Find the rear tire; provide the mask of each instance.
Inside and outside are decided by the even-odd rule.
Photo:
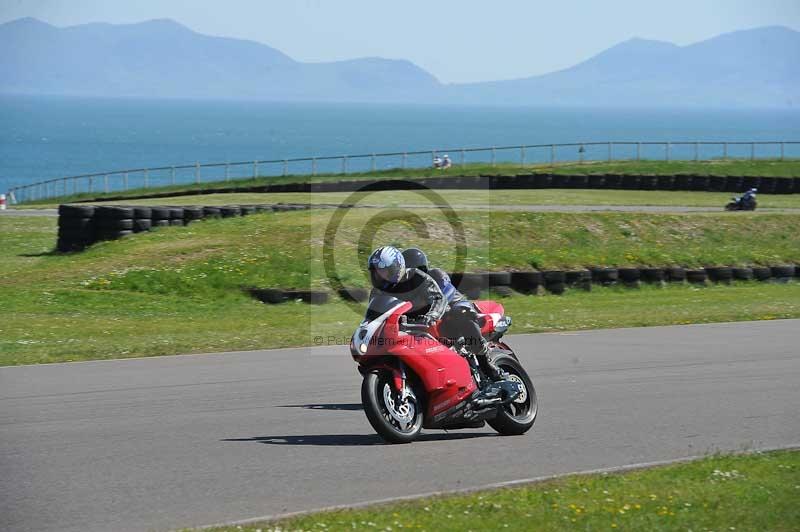
[[[501,406],[495,419],[487,420],[489,425],[501,435],[520,435],[525,433],[534,425],[538,412],[538,403],[534,386],[526,371],[518,361],[510,355],[503,354],[493,358],[494,364],[500,369],[508,373],[512,380],[523,383],[526,393],[510,404]]]
[[[407,398],[405,403],[399,404],[395,400],[395,394],[392,381],[393,375],[386,370],[367,373],[364,377],[361,388],[362,404],[368,420],[377,433],[388,443],[409,443],[415,440],[422,430],[424,413],[421,404],[412,397]],[[402,417],[405,421],[400,421],[394,416]]]

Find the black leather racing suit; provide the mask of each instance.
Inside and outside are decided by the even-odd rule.
[[[488,359],[488,345],[481,332],[477,320],[477,312],[474,306],[465,296],[455,289],[446,273],[438,269],[431,269],[429,274],[414,268],[408,270],[404,279],[396,284],[387,286],[381,289],[373,288],[370,294],[370,299],[383,294],[413,303],[409,317],[425,321],[429,324],[441,319],[439,330],[443,336],[453,341],[463,337],[467,348],[476,355],[482,368],[491,378],[498,380],[501,376],[498,370]]]
[[[412,308],[408,315],[412,318],[417,318],[426,321],[430,324],[442,318],[448,306],[448,302],[436,281],[423,271],[411,267],[406,273],[403,279],[398,283],[379,289],[374,287],[370,295],[370,299],[382,294],[390,295],[404,301],[412,302]]]
[[[453,340],[463,337],[465,341],[465,345],[472,353],[476,355],[483,370],[492,378],[496,380],[501,377],[498,370],[488,359],[488,345],[481,332],[477,319],[477,310],[473,303],[463,294],[454,287],[448,274],[440,269],[434,268],[429,270],[430,275],[437,283],[448,300],[449,308],[443,317],[439,329],[442,335]]]

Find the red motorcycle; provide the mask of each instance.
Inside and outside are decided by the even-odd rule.
[[[413,305],[390,296],[379,296],[370,301],[365,318],[353,335],[350,346],[352,355],[363,378],[361,392],[363,407],[370,424],[383,439],[391,443],[407,443],[416,439],[422,429],[444,429],[481,428],[486,422],[502,435],[519,435],[528,431],[534,424],[537,414],[537,400],[533,383],[511,348],[500,340],[512,322],[500,304],[492,301],[475,301],[481,331],[490,344],[489,356],[496,366],[508,376],[502,381],[491,381],[481,370],[476,357],[465,348],[463,341],[451,342],[439,336],[437,323],[430,327],[417,323],[405,316]]]

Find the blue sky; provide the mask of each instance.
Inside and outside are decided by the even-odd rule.
[[[326,61],[366,56],[410,59],[445,82],[479,81],[530,76],[568,67],[626,39],[638,37],[688,44],[730,31],[768,25],[783,25],[800,31],[800,0],[668,0],[543,1],[535,0],[411,0],[389,2],[378,0],[147,0],[125,1],[93,0],[0,0],[0,23],[29,15],[59,26],[93,22],[129,23],[155,18],[172,18],[199,32],[255,40],[277,48],[300,61]]]

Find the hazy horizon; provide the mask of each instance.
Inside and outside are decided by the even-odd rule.
[[[0,23],[30,16],[59,27],[96,22],[126,24],[161,18],[169,18],[199,33],[250,40],[274,47],[298,61],[313,63],[372,57],[408,60],[429,72],[444,84],[515,79],[558,71],[584,61],[600,51],[633,38],[663,41],[682,46],[703,41],[720,34],[766,26],[783,26],[800,31],[800,3],[792,0],[772,0],[761,2],[707,0],[702,2],[677,0],[666,5],[643,5],[632,0],[617,0],[605,3],[579,2],[555,5],[514,0],[487,9],[485,3],[444,0],[434,8],[419,0],[412,0],[398,7],[357,0],[345,0],[331,4],[309,0],[287,4],[249,0],[231,0],[223,6],[209,0],[199,0],[190,4],[145,0],[132,4],[111,4],[97,0],[70,1],[56,0],[11,0],[0,6]]]

